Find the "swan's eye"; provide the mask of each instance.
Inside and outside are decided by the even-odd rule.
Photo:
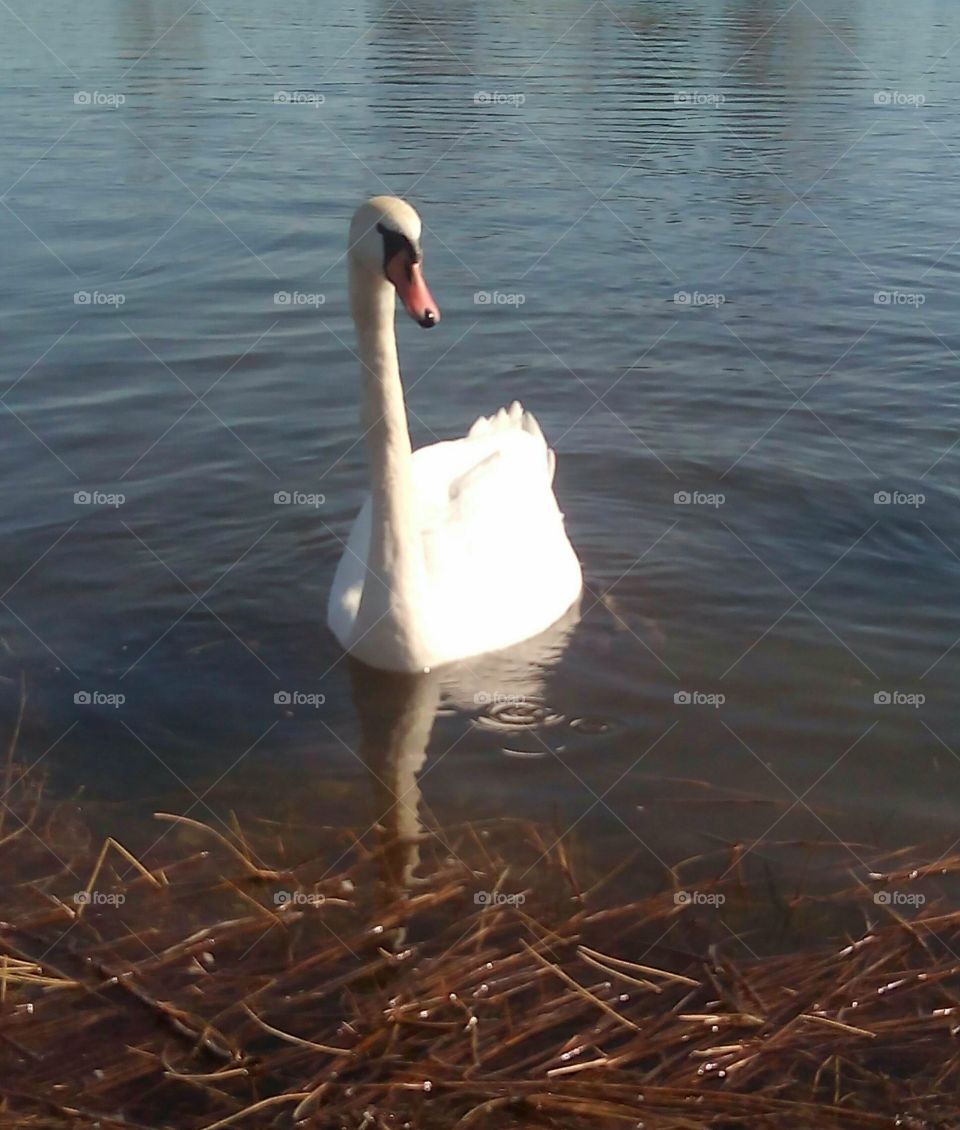
[[[387,227],[381,223],[377,223],[377,229],[383,238],[383,266],[386,274],[387,265],[399,254],[403,253],[404,258],[408,271],[411,266],[420,262],[422,256],[419,248],[403,233]]]

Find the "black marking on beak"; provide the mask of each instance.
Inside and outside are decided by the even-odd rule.
[[[418,319],[418,324],[423,328],[433,328],[437,323],[436,311],[429,309],[425,311],[423,318]]]
[[[408,273],[412,264],[420,263],[422,256],[422,251],[406,235],[394,229],[389,228],[379,221],[376,226],[383,239],[384,252],[383,265],[385,274],[387,265],[399,252],[406,252],[405,261]]]

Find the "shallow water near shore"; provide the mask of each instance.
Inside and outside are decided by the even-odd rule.
[[[548,820],[601,863],[633,855],[635,882],[653,881],[675,860],[741,841],[759,858],[777,858],[780,842],[820,841],[859,869],[858,842],[896,847],[955,829],[960,763],[955,701],[960,651],[956,215],[960,12],[947,5],[737,3],[457,4],[287,5],[281,18],[252,3],[13,3],[0,17],[11,60],[0,80],[4,269],[0,284],[4,366],[0,441],[4,711],[12,720],[25,670],[29,699],[22,742],[62,794],[82,792],[99,829],[136,838],[154,809],[275,824],[307,848],[319,825],[366,830],[399,784],[419,821]],[[431,335],[403,322],[398,329],[415,445],[462,435],[475,418],[517,398],[535,412],[558,455],[557,490],[588,584],[577,618],[518,658],[469,665],[391,694],[344,660],[324,624],[325,595],[366,482],[342,250],[352,207],[371,192],[407,194],[425,218],[426,273],[444,319]],[[504,552],[522,515],[502,500]]]

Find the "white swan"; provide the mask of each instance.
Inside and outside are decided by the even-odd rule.
[[[369,448],[371,491],[355,522],[335,576],[328,606],[328,624],[343,648],[369,665],[391,671],[416,672],[509,646],[539,634],[561,617],[579,596],[582,585],[581,567],[568,539],[552,488],[555,458],[533,416],[516,403],[491,417],[478,419],[465,438],[411,451],[395,335],[395,292],[410,315],[423,327],[435,326],[440,316],[421,272],[420,218],[412,207],[399,198],[382,196],[369,199],[354,215],[349,236],[349,287],[362,367],[362,422]]]

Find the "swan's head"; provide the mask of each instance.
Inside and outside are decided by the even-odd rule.
[[[435,326],[440,318],[439,310],[428,289],[422,274],[421,220],[414,208],[398,197],[378,196],[368,199],[355,213],[350,227],[349,250],[351,261],[357,266],[387,279],[394,287],[408,314],[424,328]]]

